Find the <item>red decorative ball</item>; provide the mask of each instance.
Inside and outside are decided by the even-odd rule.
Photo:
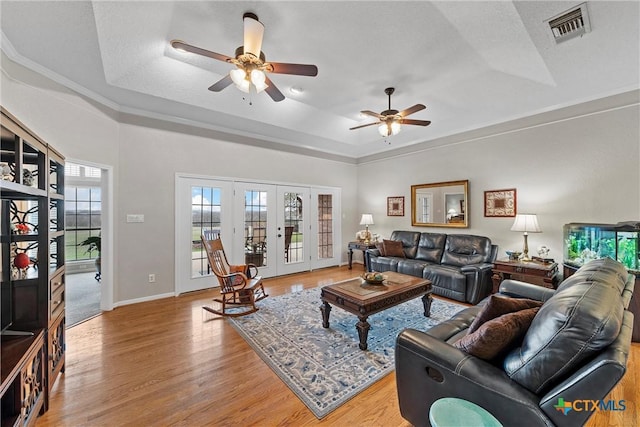
[[[30,263],[30,259],[26,253],[18,253],[14,259],[14,265],[19,269],[23,269],[28,267]]]

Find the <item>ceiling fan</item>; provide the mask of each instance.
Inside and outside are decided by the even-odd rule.
[[[266,75],[265,72],[271,73],[310,76],[316,76],[318,72],[316,65],[295,64],[272,62],[266,62],[265,56],[261,49],[264,30],[264,26],[258,19],[257,15],[248,12],[243,15],[244,31],[244,44],[236,49],[234,58],[194,46],[179,40],[171,40],[171,46],[178,50],[189,52],[234,64],[236,67],[226,76],[207,89],[217,93],[233,83],[242,91],[248,93],[253,85],[257,93],[265,91],[276,103],[286,98]]]
[[[388,109],[379,114],[369,110],[364,110],[360,113],[377,118],[380,121],[349,128],[352,130],[374,125],[381,124],[378,128],[379,132],[383,137],[387,137],[391,135],[395,135],[400,132],[402,124],[425,126],[427,126],[432,122],[423,120],[406,119],[405,117],[426,108],[423,104],[417,104],[404,110],[400,111],[391,108],[391,96],[395,90],[393,87],[385,88],[385,94],[387,94],[389,99]]]

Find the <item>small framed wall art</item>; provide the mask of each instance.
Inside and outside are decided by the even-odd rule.
[[[515,217],[517,209],[516,189],[505,189],[501,190],[484,191],[484,203],[485,207],[484,212],[484,217]]]
[[[404,196],[398,196],[394,197],[387,197],[387,216],[404,216]]]

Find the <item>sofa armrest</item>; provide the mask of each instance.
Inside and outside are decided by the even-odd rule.
[[[519,298],[528,298],[543,302],[549,299],[554,294],[555,290],[547,288],[537,285],[525,282],[509,279],[504,279],[499,287],[499,293],[507,296]]]
[[[505,372],[490,363],[469,355],[453,346],[423,332],[412,329],[406,329],[399,334],[396,343],[396,379],[401,415],[415,426],[429,426],[428,415],[430,406],[440,398],[453,396],[473,402],[489,411],[504,425],[519,425],[523,420],[527,420],[529,425],[551,425],[550,421],[538,406],[539,398],[510,379]]]
[[[465,297],[466,301],[472,304],[476,304],[490,294],[492,289],[492,283],[491,279],[493,264],[489,263],[480,263],[461,266],[459,271],[465,275],[467,284]]]
[[[473,264],[467,265],[460,267],[460,269],[462,273],[479,271],[491,271],[493,267],[493,264],[489,263],[480,263],[478,264]]]
[[[366,254],[367,254],[370,256],[380,256],[380,250],[376,248],[371,248],[366,250]]]

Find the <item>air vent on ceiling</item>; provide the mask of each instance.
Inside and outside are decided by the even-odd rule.
[[[591,31],[589,16],[588,15],[586,2],[581,4],[546,21],[549,26],[556,43],[560,43],[569,39],[580,36]]]

